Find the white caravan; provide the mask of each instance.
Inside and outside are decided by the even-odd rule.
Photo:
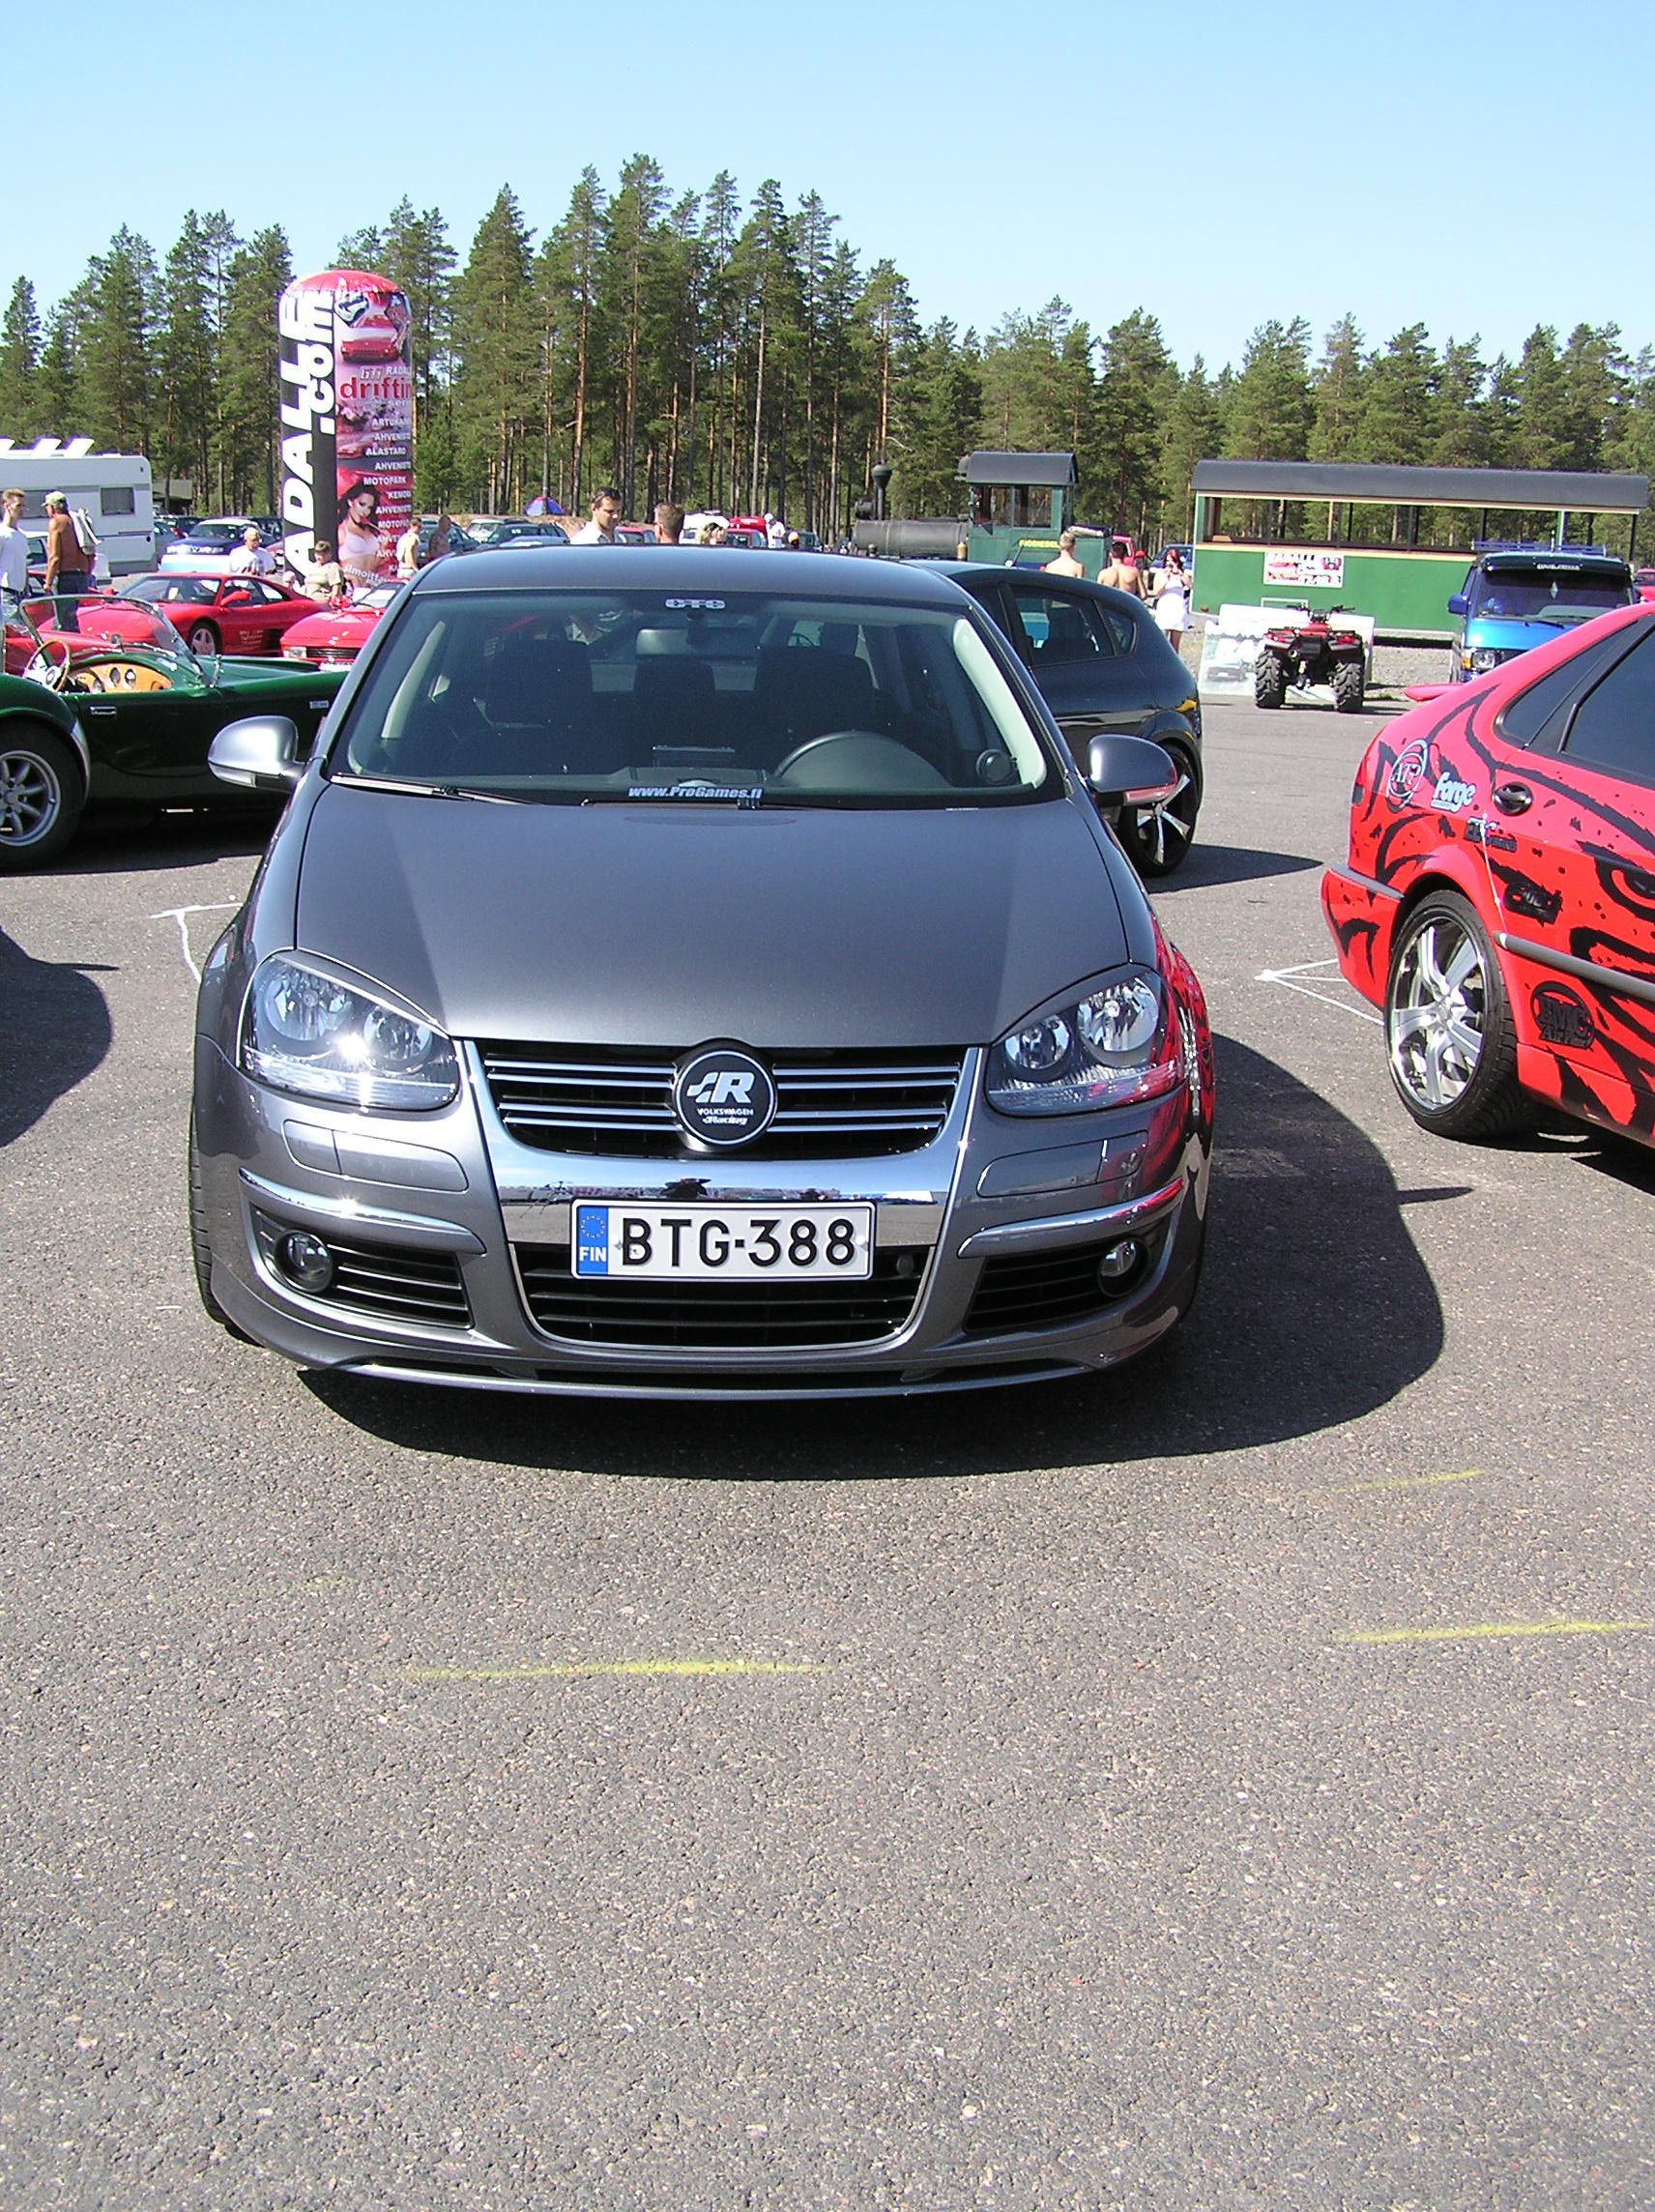
[[[95,567],[100,579],[147,572],[155,568],[154,502],[150,462],[142,456],[92,451],[90,439],[42,439],[29,446],[0,436],[0,488],[18,487],[25,495],[24,520],[32,525],[43,520],[46,494],[61,489],[72,510],[83,510],[99,542]]]

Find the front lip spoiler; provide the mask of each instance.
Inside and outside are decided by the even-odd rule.
[[[911,1377],[900,1370],[884,1377],[842,1382],[829,1373],[754,1386],[753,1380],[692,1385],[660,1379],[609,1381],[597,1376],[514,1375],[412,1362],[369,1360],[330,1367],[326,1374],[521,1394],[653,1401],[759,1404],[946,1394],[1003,1387],[1013,1383],[1079,1380],[1097,1372],[1096,1366],[1044,1361],[1025,1365],[1011,1359],[999,1369],[986,1365],[967,1373],[928,1372],[916,1361]]]

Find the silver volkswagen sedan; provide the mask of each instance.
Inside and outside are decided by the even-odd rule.
[[[305,1366],[508,1390],[676,1398],[781,1398],[950,1389],[1099,1370],[1148,1347],[1190,1308],[1202,1258],[1214,1094],[1205,1000],[1093,804],[1152,803],[1174,773],[1164,752],[1133,737],[1097,739],[1086,789],[1037,691],[990,620],[949,580],[913,568],[812,555],[744,564],[716,549],[479,553],[427,569],[389,611],[303,765],[291,725],[266,717],[221,732],[212,761],[225,780],[292,797],[247,903],[211,953],[200,989],[189,1151],[190,1225],[201,1296],[217,1321]]]

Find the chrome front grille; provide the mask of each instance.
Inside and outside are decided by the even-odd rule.
[[[690,1151],[671,1107],[672,1083],[681,1053],[482,1041],[478,1044],[493,1104],[505,1127],[520,1144],[537,1149],[595,1156],[705,1158]],[[886,1156],[918,1150],[933,1140],[946,1121],[960,1078],[961,1055],[939,1052],[828,1052],[765,1055],[776,1089],[777,1112],[766,1134],[728,1156],[753,1161]]]

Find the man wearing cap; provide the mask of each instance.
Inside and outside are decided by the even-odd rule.
[[[44,504],[48,521],[45,589],[48,595],[73,598],[86,594],[90,583],[90,564],[76,538],[66,494],[55,490],[47,495]]]

